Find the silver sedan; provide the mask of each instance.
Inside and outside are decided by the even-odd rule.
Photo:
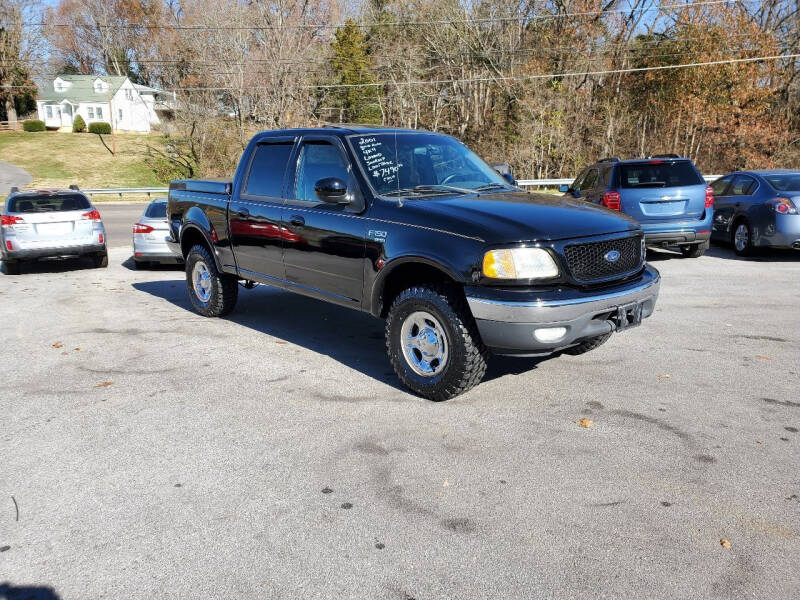
[[[134,265],[140,269],[156,264],[166,263],[175,264],[183,261],[171,252],[165,242],[165,238],[168,233],[168,224],[166,216],[166,198],[156,198],[146,208],[143,214],[133,228]]]

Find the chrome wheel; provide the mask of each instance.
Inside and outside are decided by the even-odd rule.
[[[749,229],[746,223],[741,223],[735,228],[734,238],[734,242],[736,250],[740,252],[744,251],[748,247],[749,243]]]
[[[212,286],[211,275],[206,264],[199,260],[194,266],[192,273],[192,279],[194,291],[199,300],[205,303],[209,301],[212,293]]]
[[[409,315],[404,321],[401,328],[401,341],[404,358],[413,371],[419,375],[426,377],[432,377],[442,372],[448,361],[448,349],[447,338],[444,330],[436,318],[428,312],[418,311]]]

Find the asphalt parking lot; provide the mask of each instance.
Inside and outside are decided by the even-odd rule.
[[[612,337],[605,346],[584,356],[493,360],[486,382],[464,396],[438,405],[409,395],[401,387],[383,351],[382,322],[355,312],[263,287],[241,293],[237,310],[227,319],[207,320],[191,312],[180,268],[134,271],[129,247],[112,247],[108,270],[68,261],[37,264],[17,276],[0,276],[0,321],[4,325],[0,393],[0,593],[39,593],[41,598],[391,598],[796,598],[800,583],[800,314],[800,253],[772,253],[741,261],[728,249],[714,247],[701,259],[682,259],[664,251],[650,254],[664,278],[657,311],[642,327]],[[590,429],[575,424],[585,416],[595,423]]]

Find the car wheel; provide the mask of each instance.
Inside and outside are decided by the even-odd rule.
[[[580,355],[590,351],[602,345],[611,337],[612,333],[609,333],[587,339],[580,343],[562,351],[566,354],[573,355]]]
[[[221,317],[231,312],[235,306],[238,296],[238,279],[232,275],[221,273],[217,270],[216,264],[208,249],[201,245],[195,245],[189,252],[186,258],[186,281],[191,302],[197,312],[205,317]]]
[[[20,273],[21,261],[3,261],[4,271],[6,275],[19,275]]]
[[[680,246],[680,250],[683,256],[687,258],[697,258],[703,255],[709,247],[709,242],[704,242],[700,244],[697,244]]]
[[[732,239],[734,249],[737,255],[742,256],[750,256],[753,252],[752,229],[747,220],[742,219],[742,220],[737,221],[733,228]]]
[[[416,286],[404,290],[393,302],[389,310],[385,331],[386,345],[390,361],[399,378],[407,387],[420,396],[437,401],[446,400],[465,392],[479,383],[486,372],[488,353],[480,338],[477,327],[464,299],[455,291],[442,286]]]
[[[92,258],[95,268],[106,268],[108,265],[108,254],[106,250],[93,256]]]

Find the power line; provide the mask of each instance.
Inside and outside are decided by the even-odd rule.
[[[738,64],[800,58],[800,53],[743,58],[676,64],[618,69],[594,70],[526,75],[522,76],[503,76],[433,80],[388,81],[381,82],[356,84],[318,84],[297,86],[301,89],[328,89],[419,86],[461,83],[471,83],[509,81],[526,81],[564,77],[580,77],[632,73],[702,67],[732,64]],[[161,92],[202,91],[237,91],[253,89],[261,89],[265,86],[243,86],[239,87],[223,86],[206,87],[183,87],[169,88]],[[37,89],[37,86],[22,85],[0,86],[0,89]]]
[[[465,24],[480,24],[500,22],[527,22],[574,17],[595,16],[610,14],[634,14],[652,12],[662,12],[667,10],[735,3],[741,0],[702,0],[675,4],[635,9],[614,9],[526,15],[519,15],[511,17],[494,17],[421,21],[404,21],[361,23],[352,21],[353,25],[359,28],[423,26]],[[250,26],[175,25],[157,25],[146,23],[94,24],[99,29],[140,29],[206,31],[216,30],[263,31],[294,29],[339,29],[346,24],[341,22],[333,24],[318,23],[314,24],[303,23],[280,25]],[[25,27],[49,27],[72,28],[74,24],[66,23],[26,22]]]

